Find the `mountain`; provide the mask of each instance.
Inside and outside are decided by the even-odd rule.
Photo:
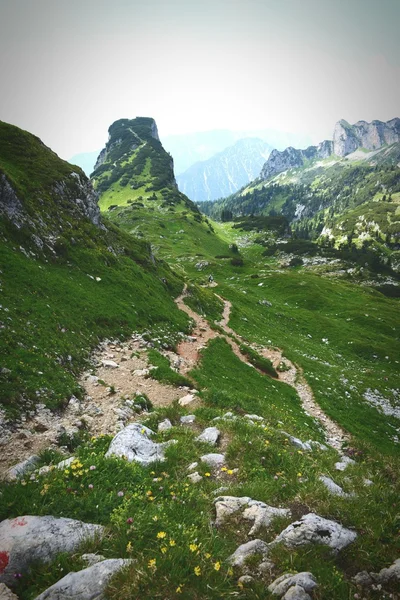
[[[279,597],[342,600],[353,597],[398,599],[400,395],[398,299],[380,293],[383,287],[397,283],[384,264],[375,274],[365,266],[373,253],[359,253],[359,264],[333,247],[290,236],[298,221],[281,216],[249,216],[232,222],[210,223],[176,187],[170,158],[159,142],[154,119],[143,118],[119,121],[110,127],[110,138],[99,158],[94,184],[100,191],[101,215],[96,205],[98,194],[81,170],[60,159],[36,137],[0,122],[0,477],[0,597],[38,598],[106,597],[110,600],[189,598],[213,600]],[[347,156],[307,159],[304,165],[271,177],[275,185],[258,188],[276,204],[297,194],[306,202],[314,191],[346,203],[373,188],[378,196],[399,167],[397,142],[368,153],[367,166],[360,162],[361,149]],[[297,187],[290,178],[306,178]]]
[[[81,392],[76,376],[88,362],[90,353],[101,339],[126,335],[134,329],[159,326],[177,332],[187,327],[187,318],[176,310],[172,297],[179,293],[182,283],[165,264],[156,260],[147,241],[129,237],[100,215],[97,194],[82,170],[62,160],[35,136],[14,126],[0,122],[0,241],[1,286],[0,347],[0,431],[4,414],[9,417],[31,409],[38,402],[53,409],[65,406],[72,394],[80,396]]]
[[[109,129],[109,138],[105,147],[99,154],[92,177],[95,189],[99,194],[99,207],[115,224],[136,237],[152,240],[154,252],[164,248],[164,252],[173,245],[181,248],[187,254],[193,243],[201,238],[205,244],[206,239],[219,247],[220,254],[228,252],[227,244],[222,243],[214,234],[212,226],[191,200],[178,189],[174,174],[173,160],[170,154],[165,151],[158,137],[157,127],[153,118],[138,117],[132,120],[121,119],[112,124]]]
[[[83,170],[85,174],[89,177],[92,172],[93,172],[95,163],[99,153],[99,150],[77,154],[70,158],[68,161],[70,164],[79,166]]]
[[[305,135],[280,131],[272,129],[240,130],[235,131],[222,129],[193,133],[162,136],[162,142],[164,147],[174,158],[175,171],[177,176],[183,173],[191,166],[200,161],[204,161],[231,146],[241,139],[250,138],[258,138],[264,140],[272,147],[282,149],[291,144],[300,146],[309,143],[309,138]]]
[[[224,210],[224,214],[241,215],[282,215],[289,220],[293,232],[300,236],[339,247],[354,247],[360,249],[372,248],[384,263],[389,260],[397,271],[400,267],[398,253],[400,230],[398,205],[400,198],[400,119],[393,119],[386,123],[375,121],[369,124],[361,121],[352,126],[341,120],[336,124],[332,141],[327,140],[318,145],[299,150],[289,147],[283,151],[273,150],[261,171],[260,177],[235,194],[222,201],[201,207],[208,214],[216,218]]]
[[[238,140],[235,144],[216,154],[207,160],[193,165],[183,173],[177,176],[177,181],[179,189],[194,201],[201,201],[213,200],[230,195],[255,178],[268,155],[271,148],[266,142],[256,138],[246,138]]]

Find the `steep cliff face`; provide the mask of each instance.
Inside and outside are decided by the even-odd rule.
[[[263,167],[260,175],[261,179],[266,179],[292,168],[299,168],[303,166],[306,160],[325,159],[333,154],[340,157],[345,157],[360,148],[372,151],[377,150],[386,145],[391,145],[400,141],[400,118],[395,118],[385,123],[375,120],[370,123],[359,121],[353,125],[344,120],[339,121],[334,125],[333,140],[325,140],[317,146],[311,146],[304,150],[300,150],[290,147],[281,152],[274,149]]]
[[[260,174],[261,179],[266,179],[292,168],[297,168],[302,167],[307,160],[312,160],[318,158],[323,159],[329,157],[332,153],[332,149],[333,145],[331,141],[325,140],[317,146],[311,146],[304,150],[300,150],[290,147],[281,152],[277,150],[272,151]]]
[[[395,118],[385,123],[377,120],[368,123],[365,121],[359,121],[352,126],[344,120],[339,121],[335,126],[333,136],[333,153],[339,156],[346,156],[360,147],[373,151],[378,149],[385,145],[390,145],[400,141],[400,118]]]
[[[117,183],[123,188],[129,185],[130,189],[138,189],[142,186],[152,187],[152,191],[157,191],[164,187],[177,188],[173,168],[173,159],[164,149],[160,143],[156,124],[153,118],[138,117],[132,120],[126,119],[121,119],[113,123],[108,129],[109,137],[105,147],[99,154],[92,177],[99,192],[104,193]]]

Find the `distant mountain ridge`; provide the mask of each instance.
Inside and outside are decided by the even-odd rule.
[[[208,201],[223,197],[233,193],[255,178],[272,148],[269,144],[260,139],[254,138],[244,138],[205,161],[196,163],[183,173],[177,176],[178,188],[194,201]]]
[[[214,130],[184,134],[180,134],[161,136],[161,140],[164,148],[173,156],[175,168],[175,173],[177,176],[183,173],[190,167],[198,162],[207,160],[222,151],[235,144],[238,140],[248,138],[258,138],[268,143],[272,148],[283,149],[290,145],[301,147],[310,143],[310,139],[308,135],[297,133],[292,133],[271,129],[237,130],[219,129]]]
[[[385,123],[377,120],[368,123],[364,121],[359,121],[352,126],[344,120],[338,121],[334,127],[333,140],[325,140],[317,146],[310,146],[304,150],[299,150],[289,146],[283,151],[273,150],[261,171],[260,178],[264,180],[288,169],[302,167],[309,160],[313,160],[317,158],[324,159],[332,155],[344,157],[361,148],[372,151],[380,149],[383,145],[390,145],[400,141],[400,118],[395,118]]]

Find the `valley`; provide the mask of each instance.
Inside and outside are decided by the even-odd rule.
[[[0,123],[1,305],[1,468],[5,479],[0,485],[0,529],[0,577],[21,600],[52,598],[53,590],[71,570],[85,588],[88,553],[100,556],[98,565],[121,559],[101,590],[111,600],[142,598],[300,598],[304,599],[398,598],[400,400],[397,207],[399,190],[398,141],[370,152],[367,159],[339,155],[313,158],[254,182],[227,199],[198,206],[177,189],[171,158],[161,145],[154,119],[142,117],[113,123],[90,183],[79,169],[60,160],[33,135]],[[105,527],[106,534],[89,538],[70,549],[51,550],[44,560],[21,550],[7,528],[30,515],[72,519]],[[283,593],[274,593],[281,575],[287,575]],[[31,457],[13,473],[6,469]],[[374,237],[368,228],[372,221],[379,226]],[[41,160],[42,174],[33,167]]]

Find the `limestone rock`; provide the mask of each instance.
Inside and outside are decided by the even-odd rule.
[[[192,473],[187,476],[189,480],[193,483],[197,483],[201,481],[203,478],[197,471]]]
[[[252,521],[255,523],[250,530],[248,535],[255,535],[263,527],[268,527],[276,516],[290,516],[290,510],[272,507],[262,502],[254,500],[248,497],[221,496],[215,499],[216,515],[216,519],[215,524],[217,527],[223,524],[228,517],[237,512],[244,510],[241,517],[247,520]]]
[[[283,600],[311,600],[311,596],[306,592],[302,586],[296,585],[289,589],[283,597]]]
[[[170,420],[168,419],[166,419],[159,423],[158,427],[158,431],[161,432],[166,431],[172,428],[172,424]]]
[[[4,583],[0,583],[0,600],[18,600],[18,598]]]
[[[34,470],[37,464],[40,460],[39,456],[33,454],[32,456],[8,469],[5,474],[4,477],[7,481],[11,481],[16,480],[21,478],[28,472]]]
[[[178,400],[178,404],[181,406],[186,406],[191,403],[195,400],[195,396],[192,394],[187,394]]]
[[[378,574],[372,573],[370,574],[374,579],[380,583],[384,584],[390,581],[400,581],[400,557],[388,568],[383,568]]]
[[[340,457],[340,461],[335,463],[335,469],[340,471],[344,471],[348,466],[352,464],[356,464],[354,460],[349,457],[345,455],[344,455]]]
[[[237,567],[243,567],[247,559],[255,555],[259,555],[262,560],[268,556],[268,545],[263,541],[259,539],[255,539],[248,542],[239,546],[235,552],[228,558],[228,562]]]
[[[303,516],[300,520],[293,523],[279,534],[272,544],[283,542],[287,547],[295,547],[313,543],[326,545],[335,552],[338,552],[354,541],[358,537],[356,533],[344,527],[340,524],[334,521],[323,518],[313,513],[310,513]]]
[[[114,361],[110,360],[102,360],[102,363],[103,367],[113,369],[118,368],[118,364]]]
[[[207,427],[196,439],[196,441],[203,442],[213,445],[216,445],[219,439],[220,435],[220,431],[215,427]]]
[[[342,497],[348,497],[346,498],[352,497],[352,494],[347,493],[329,477],[322,475],[320,477],[319,475],[319,480],[323,483],[327,490],[333,495],[339,496]]]
[[[269,585],[268,590],[278,596],[283,596],[288,590],[294,586],[300,586],[306,592],[311,592],[318,585],[312,573],[308,572],[302,572],[295,574],[287,573],[282,575]]]
[[[200,457],[200,460],[205,463],[210,467],[216,469],[220,467],[224,464],[225,460],[225,455],[220,453],[210,453],[204,455]]]
[[[0,581],[10,586],[14,581],[14,574],[24,572],[33,561],[38,561],[50,562],[58,552],[72,552],[85,540],[102,534],[104,529],[102,526],[65,518],[58,518],[51,516],[22,516],[12,519],[8,519],[0,522],[0,556],[2,560],[0,564]]]
[[[196,415],[188,415],[180,417],[180,420],[181,424],[185,425],[189,425],[195,422],[196,417],[194,416]]]
[[[107,559],[103,556],[103,555],[91,553],[86,553],[88,554],[83,554],[81,557],[84,562],[86,562],[89,567],[94,565]]]
[[[125,457],[130,462],[135,461],[145,466],[156,461],[165,461],[164,449],[176,441],[172,440],[161,443],[156,443],[151,440],[150,436],[154,435],[154,432],[148,428],[138,423],[134,423],[127,426],[118,433],[113,439],[105,456],[107,457],[114,456]]]
[[[37,600],[104,600],[104,591],[111,576],[124,567],[132,563],[130,559],[108,559],[77,572],[71,572],[34,599]]]

